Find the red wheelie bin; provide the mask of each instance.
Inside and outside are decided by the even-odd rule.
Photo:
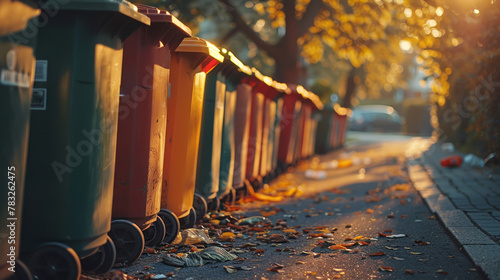
[[[167,117],[167,100],[171,59],[171,54],[186,37],[191,37],[191,30],[169,13],[150,6],[138,5],[138,11],[151,19],[151,25],[141,27],[124,41],[122,80],[120,95],[116,158],[111,229],[109,234],[115,243],[117,254],[116,262],[130,264],[140,257],[144,246],[158,246],[165,239],[170,242],[175,238],[177,232],[171,222],[166,225],[157,215],[160,210],[161,187],[162,181]]]
[[[254,73],[253,81],[250,126],[248,146],[246,178],[247,182],[255,189],[260,188],[263,184],[263,176],[261,176],[261,162],[265,156],[264,162],[267,158],[267,144],[269,140],[269,123],[270,119],[269,112],[265,107],[265,100],[267,95],[268,99],[274,99],[278,95],[278,91],[273,86],[273,80],[269,77],[263,75],[255,69],[251,69]]]
[[[241,83],[236,86],[236,103],[234,121],[234,136],[235,148],[234,169],[232,186],[236,192],[236,196],[239,197],[245,189],[245,180],[247,165],[248,146],[250,130],[250,126],[252,91],[252,87],[250,83],[251,76],[249,72],[249,75],[243,79],[242,83]]]
[[[342,147],[344,143],[346,128],[347,118],[350,112],[350,110],[342,107],[338,104],[334,104],[334,112],[331,131],[330,140],[330,149],[336,149]]]
[[[281,133],[278,154],[278,168],[280,173],[286,171],[288,167],[289,167],[296,163],[296,148],[298,140],[300,119],[302,106],[301,95],[296,91],[296,87],[288,85],[291,91],[283,97],[283,103],[282,116],[280,124]]]
[[[165,219],[171,219],[169,210],[179,218],[181,228],[192,228],[197,220],[193,202],[195,190],[200,133],[201,129],[203,103],[206,74],[218,64],[223,61],[223,57],[215,46],[202,39],[193,37],[185,38],[172,55],[171,64],[171,75],[170,79],[171,89],[168,99],[167,126],[167,132],[165,140],[165,150],[162,186],[161,205],[160,216]]]

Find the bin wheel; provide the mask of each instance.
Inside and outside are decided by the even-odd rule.
[[[180,231],[180,224],[179,220],[175,214],[169,210],[165,209],[161,209],[158,215],[164,223],[166,231],[165,232],[165,236],[163,240],[164,243],[170,243],[174,241]]]
[[[76,252],[68,246],[61,243],[54,242],[50,242],[42,245],[33,253],[29,260],[28,265],[30,268],[34,279],[43,280],[79,280],[81,273],[81,266],[79,258]]]
[[[143,234],[139,227],[135,224],[127,220],[115,220],[111,222],[111,229],[109,235],[113,241],[116,248],[116,257],[115,264],[120,263],[126,265],[134,262],[141,256],[145,243]]]
[[[99,247],[98,251],[88,257],[81,260],[82,271],[87,272],[85,273],[91,272],[97,274],[102,274],[106,273],[111,270],[115,262],[116,258],[116,248],[112,239],[108,235],[106,243]]]
[[[260,177],[258,177],[251,182],[251,184],[255,191],[259,190],[263,185],[263,181],[262,177],[258,176]]]
[[[153,222],[150,226],[150,227],[143,231],[143,233],[145,241],[145,245],[148,246],[159,246],[164,239],[165,237],[166,232],[166,228],[165,224],[161,218],[157,217],[155,222]]]
[[[219,197],[216,197],[208,201],[207,205],[208,209],[208,211],[213,212],[219,210],[220,206],[220,201]]]
[[[197,218],[200,220],[202,220],[205,216],[209,209],[207,202],[204,197],[196,193],[194,195],[193,206],[196,212]]]
[[[195,226],[197,219],[196,212],[194,208],[192,206],[191,208],[188,215],[180,219],[181,230],[182,229],[192,228]]]
[[[10,280],[33,280],[32,275],[28,267],[22,261],[18,260],[16,260],[16,262],[15,273],[7,279]]]

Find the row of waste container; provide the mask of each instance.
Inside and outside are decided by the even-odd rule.
[[[300,86],[282,84],[242,64],[232,53],[193,36],[191,30],[167,12],[152,7],[113,0],[55,0],[32,2],[26,1],[0,0],[0,83],[1,165],[5,173],[0,215],[4,224],[0,230],[0,278],[31,279],[78,279],[82,271],[96,273],[108,272],[115,264],[130,264],[139,258],[145,246],[154,246],[174,241],[181,229],[191,227],[209,211],[218,210],[222,200],[230,203],[249,187],[258,188],[300,160],[342,146],[347,110],[334,105],[323,105],[317,96]]]

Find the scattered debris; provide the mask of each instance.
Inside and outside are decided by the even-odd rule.
[[[228,252],[223,248],[213,246],[215,247],[209,247],[205,249],[198,252],[182,254],[183,255],[175,254],[167,254],[163,256],[163,263],[173,266],[179,267],[188,266],[186,267],[201,266],[206,264],[222,262],[233,260],[238,257]]]

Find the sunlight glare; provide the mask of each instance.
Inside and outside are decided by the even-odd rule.
[[[406,40],[400,40],[399,44],[400,48],[404,51],[408,51],[410,50],[412,46],[410,42]]]

